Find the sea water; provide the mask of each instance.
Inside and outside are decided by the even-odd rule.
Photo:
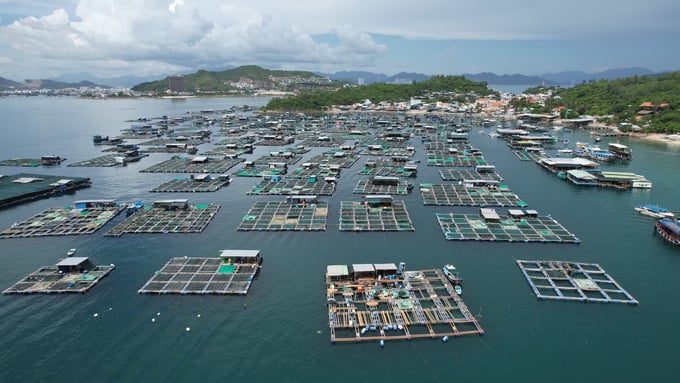
[[[94,100],[65,97],[0,97],[0,159],[33,158],[52,153],[69,159],[63,165],[47,168],[0,168],[2,175],[22,172],[91,177],[92,188],[0,210],[0,230],[51,207],[69,205],[76,199],[107,198],[129,201],[174,197],[189,198],[191,204],[214,202],[223,206],[204,232],[197,234],[125,235],[116,239],[102,235],[123,218],[119,216],[94,235],[0,240],[0,289],[5,289],[39,267],[56,263],[72,247],[98,264],[116,264],[116,269],[85,295],[0,296],[0,382],[137,382],[141,381],[356,382],[491,382],[511,379],[528,382],[617,381],[675,381],[677,371],[677,321],[680,316],[680,251],[653,235],[654,220],[634,212],[633,206],[652,202],[679,211],[680,152],[675,147],[623,138],[619,141],[633,149],[633,161],[607,168],[643,174],[653,182],[653,189],[621,191],[573,186],[531,162],[518,160],[503,141],[473,130],[469,140],[497,170],[511,190],[542,215],[549,214],[582,240],[581,244],[501,243],[445,240],[434,213],[471,213],[477,208],[423,206],[417,184],[441,182],[437,168],[427,167],[421,142],[415,139],[416,158],[421,160],[413,194],[403,197],[416,229],[415,233],[351,233],[338,231],[340,201],[361,199],[352,193],[365,159],[343,171],[335,194],[330,199],[327,232],[237,232],[238,223],[255,201],[280,198],[245,196],[258,179],[238,178],[217,193],[167,194],[148,193],[173,175],[138,172],[171,156],[160,152],[124,167],[104,168],[66,167],[70,163],[100,156],[102,148],[92,144],[93,134],[116,136],[140,117],[176,116],[207,109],[222,110],[235,105],[264,106],[267,98],[120,99]],[[375,342],[330,345],[324,279],[327,264],[403,262],[412,270],[440,268],[445,263],[454,263],[465,280],[463,298],[486,332],[486,336],[466,336],[448,340],[387,341],[383,349]],[[246,296],[177,296],[137,295],[137,290],[173,256],[216,257],[220,249],[259,249],[264,257],[263,269]],[[518,259],[560,260],[598,263],[641,303],[637,305],[538,301],[514,261]],[[587,132],[577,131],[557,134],[573,143],[589,139]],[[249,160],[276,149],[258,147]],[[301,163],[324,149],[314,148]]]

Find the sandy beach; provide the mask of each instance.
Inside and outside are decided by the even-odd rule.
[[[661,133],[631,133],[628,135],[632,138],[649,141],[669,144],[670,145],[675,145],[680,146],[680,134],[670,134],[672,135]]]

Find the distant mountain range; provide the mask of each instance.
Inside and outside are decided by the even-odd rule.
[[[498,85],[525,85],[529,86],[542,85],[559,85],[566,86],[575,85],[593,80],[622,78],[636,76],[644,76],[658,73],[645,68],[639,67],[612,69],[601,72],[591,73],[580,71],[568,71],[538,75],[507,74],[499,75],[488,72],[473,74],[462,74],[465,78],[478,82],[485,81],[489,84]],[[141,76],[122,76],[110,78],[105,78],[93,76],[86,73],[72,73],[50,79],[30,80],[19,82],[0,77],[0,90],[62,89],[67,88],[92,87],[113,88],[130,88],[145,82],[152,82],[164,79],[169,75]],[[313,72],[316,75],[339,81],[368,84],[379,82],[390,83],[408,83],[424,81],[430,79],[430,75],[419,73],[412,73],[403,72],[390,76],[383,73],[378,73],[363,71],[342,71],[333,73]]]
[[[50,79],[28,79],[23,82],[17,82],[1,77],[0,78],[0,90],[30,90],[45,89],[56,90],[68,88],[94,87],[109,88],[109,86],[96,84],[90,81],[81,80],[81,81],[70,83],[52,80]]]
[[[478,82],[485,81],[489,84],[500,85],[527,85],[531,86],[544,84],[545,85],[574,85],[593,80],[622,78],[636,76],[650,75],[657,73],[646,68],[636,67],[630,68],[612,69],[600,72],[593,73],[589,73],[581,71],[569,71],[554,73],[548,73],[541,75],[524,75],[520,74],[504,75],[499,75],[488,72],[473,74],[462,74],[466,78]],[[350,72],[344,71],[331,74],[319,74],[335,80],[346,81],[357,83],[361,80],[366,84],[375,82],[398,83],[406,80],[420,82],[428,79],[432,76],[418,73],[407,73],[403,72],[392,76],[388,76],[382,73],[362,72]]]

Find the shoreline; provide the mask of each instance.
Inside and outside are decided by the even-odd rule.
[[[629,137],[645,141],[653,142],[664,143],[675,146],[680,146],[680,134],[671,134],[671,135],[663,133],[629,133]]]

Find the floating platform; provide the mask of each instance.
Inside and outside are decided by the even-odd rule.
[[[13,294],[51,294],[74,293],[84,293],[96,285],[99,281],[110,273],[115,267],[113,264],[108,266],[96,266],[89,261],[87,257],[70,257],[62,260],[54,266],[45,266],[30,274],[2,292],[6,295]]]
[[[151,190],[151,192],[215,192],[224,186],[228,186],[231,181],[231,178],[227,176],[211,176],[207,174],[202,174],[194,176],[193,174],[190,178],[175,178]]]
[[[453,206],[475,206],[484,207],[488,206],[505,207],[524,207],[528,205],[523,201],[505,185],[497,185],[494,180],[491,185],[423,184],[420,185],[420,190],[424,205]]]
[[[382,341],[393,340],[408,340],[420,338],[433,338],[456,337],[466,335],[484,335],[484,331],[463,300],[440,270],[403,271],[398,273],[395,264],[359,264],[351,266],[352,273],[347,265],[332,265],[327,267],[326,282],[326,294],[328,309],[328,317],[331,343],[342,342]]]
[[[148,173],[210,173],[219,174],[224,173],[228,170],[244,160],[243,158],[217,158],[201,156],[190,158],[174,156],[170,159],[162,162],[140,171]]]
[[[0,208],[19,204],[41,198],[45,198],[54,195],[62,195],[63,193],[72,192],[78,189],[90,187],[91,185],[90,178],[76,177],[66,177],[62,176],[21,173],[20,174],[5,176],[0,176]]]
[[[486,165],[487,163],[485,159],[481,157],[481,153],[472,153],[468,154],[464,153],[441,150],[431,150],[426,152],[427,166],[458,167],[472,167],[480,165]]]
[[[307,179],[292,179],[274,180],[278,177],[269,177],[269,179],[264,179],[254,186],[252,190],[246,193],[249,195],[318,195],[331,196],[335,190],[336,182],[327,182],[323,180],[317,180],[316,177]]]
[[[321,155],[317,155],[313,157],[307,161],[308,164],[326,168],[335,166],[347,169],[354,165],[359,159],[359,156],[342,151],[338,152],[329,151],[331,152],[326,152]]]
[[[225,295],[229,294],[246,295],[259,271],[262,259],[259,254],[259,250],[222,250],[219,258],[199,258],[179,257],[173,258],[138,290],[138,294],[170,294]]]
[[[345,143],[345,139],[341,138],[333,137],[317,137],[313,138],[308,138],[299,143],[300,146],[311,147],[338,147]]]
[[[189,205],[187,199],[178,199],[174,200],[160,200],[154,201],[152,205],[143,207],[132,214],[104,235],[118,237],[125,234],[178,233],[197,233],[202,232],[219,210],[221,205],[213,204],[207,204]]]
[[[436,213],[436,217],[447,240],[503,241],[510,242],[546,242],[569,243],[580,243],[580,239],[568,231],[558,222],[549,216],[539,216],[533,211],[526,215],[521,215],[501,217],[492,209],[481,209],[483,214],[468,214]],[[520,210],[509,210],[509,212],[523,212]]]
[[[285,201],[257,201],[243,218],[238,228],[239,231],[325,231],[328,212],[328,202],[316,200],[316,196],[291,196]]]
[[[494,172],[480,172],[476,170],[468,169],[444,169],[439,171],[440,176],[443,181],[453,181],[476,180],[488,180],[503,181],[503,179],[498,173]]]
[[[83,161],[73,163],[66,165],[69,167],[107,167],[120,166],[130,162],[136,162],[149,155],[142,152],[134,155],[130,155],[110,154]]]
[[[637,306],[638,301],[618,284],[599,264],[559,261],[538,261],[516,260],[518,265],[538,299],[586,302],[613,303],[625,303]]]
[[[251,162],[247,162],[240,170],[236,171],[235,176],[242,177],[272,177],[285,175],[287,172],[287,165],[283,164],[284,166],[279,167],[277,166],[271,166],[267,164],[254,164]]]
[[[414,227],[405,205],[404,201],[393,201],[391,196],[373,195],[364,196],[365,202],[351,201],[341,201],[341,206],[339,228],[340,231],[416,231]]]
[[[353,191],[354,194],[371,194],[394,195],[405,195],[410,193],[413,187],[412,184],[400,179],[397,177],[390,177],[376,176],[369,179],[363,179],[359,180]]]
[[[417,177],[417,165],[407,163],[408,162],[383,159],[378,159],[376,160],[370,160],[365,163],[363,168],[359,171],[359,175],[384,176],[409,177]]]
[[[124,209],[112,200],[91,200],[89,201],[76,201],[73,206],[49,208],[19,223],[15,223],[11,228],[0,232],[0,238],[17,238],[74,235],[92,234],[121,212]]]
[[[59,165],[67,159],[57,156],[43,156],[43,157],[36,159],[19,158],[4,160],[0,160],[0,166],[28,167],[48,166]]]

